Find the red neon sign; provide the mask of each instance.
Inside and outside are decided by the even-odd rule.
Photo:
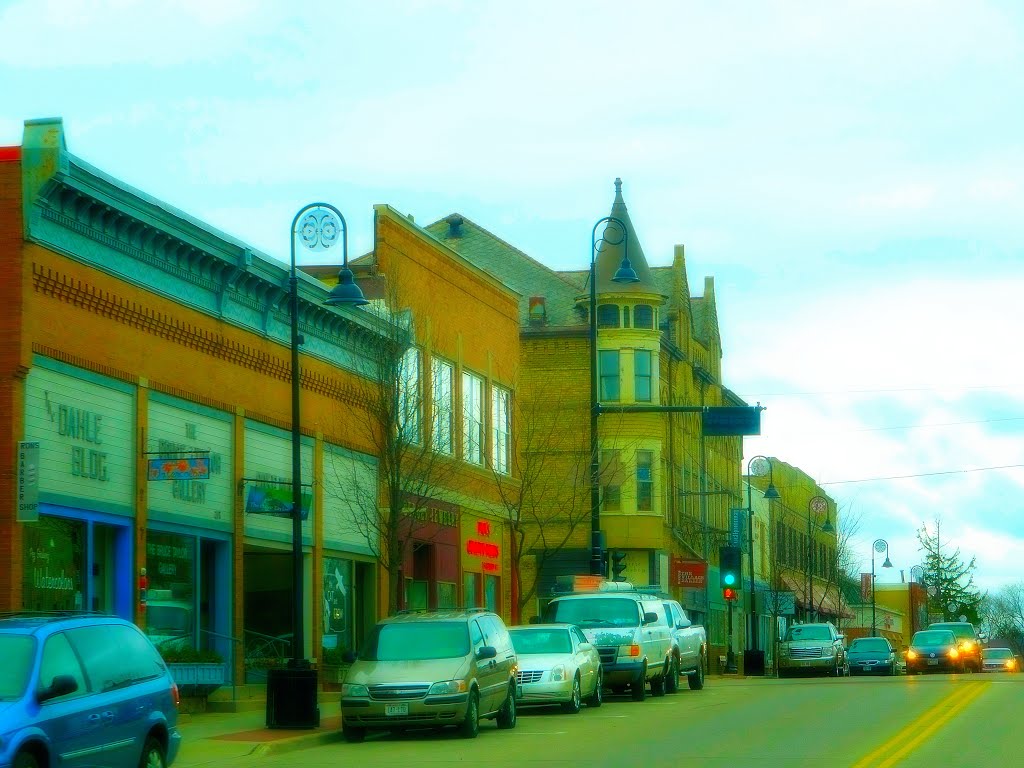
[[[466,541],[466,548],[467,554],[478,557],[497,558],[500,556],[500,549],[496,544],[471,539]]]
[[[479,520],[476,524],[477,535],[488,537],[491,535],[491,526],[489,521],[483,520]]]

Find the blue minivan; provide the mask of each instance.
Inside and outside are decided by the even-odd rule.
[[[154,646],[136,626],[117,617],[66,614],[41,616],[25,615],[0,618],[0,768],[41,768],[96,765],[131,768],[164,768],[172,764],[181,743],[177,725],[178,691],[167,668]]]

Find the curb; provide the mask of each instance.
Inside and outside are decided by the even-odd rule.
[[[250,754],[256,756],[273,756],[285,754],[299,750],[343,741],[343,736],[340,729],[332,729],[322,732],[312,733],[272,742],[264,742],[257,745]]]

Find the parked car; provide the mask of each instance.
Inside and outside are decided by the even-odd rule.
[[[463,738],[476,738],[481,717],[496,720],[499,728],[513,729],[517,721],[517,657],[507,628],[497,614],[477,609],[466,611],[406,612],[377,622],[350,668],[341,690],[342,732],[348,742],[361,742],[368,730],[416,727],[457,726]]]
[[[847,658],[851,675],[876,674],[895,675],[899,673],[899,669],[896,650],[892,646],[888,639],[881,637],[861,637],[853,640],[847,650]]]
[[[178,689],[155,647],[135,625],[115,617],[64,614],[48,616],[19,616],[0,619],[0,654],[5,666],[0,678],[0,765],[33,768],[67,764],[71,755],[90,756],[90,763],[117,768],[162,768],[173,764],[182,740],[177,728]]]
[[[981,656],[982,644],[982,639],[972,623],[966,622],[940,622],[931,624],[926,628],[930,630],[948,630],[953,632],[957,639],[960,659],[965,671],[969,669],[979,673],[983,669]]]
[[[988,672],[1020,672],[1018,662],[1010,648],[986,648],[982,650],[983,671]]]
[[[843,642],[844,636],[838,632],[833,624],[827,622],[792,625],[788,628],[778,650],[778,671],[781,678],[798,671],[813,671],[822,672],[829,676],[839,677],[848,675],[850,671]]]
[[[965,670],[964,662],[959,649],[960,643],[952,631],[947,629],[929,629],[916,632],[912,638],[907,655],[907,673],[911,675],[932,672],[961,672]]]
[[[601,707],[603,696],[603,672],[599,653],[577,626],[560,624],[540,624],[513,628],[509,630],[519,663],[518,677],[520,705],[541,705],[560,704],[564,712],[576,714],[585,700],[589,707]]]
[[[663,602],[672,635],[672,658],[670,663],[674,669],[670,668],[666,675],[666,692],[673,693],[678,690],[679,674],[687,675],[689,687],[694,690],[702,690],[705,682],[705,667],[707,655],[707,642],[705,630],[703,626],[693,624],[680,604],[674,600],[667,600]]]
[[[653,696],[665,695],[666,672],[670,666],[672,638],[661,599],[649,594],[635,591],[629,583],[604,582],[595,592],[569,594],[556,597],[544,609],[544,622],[577,624],[600,654],[605,685],[618,694],[629,687],[633,701],[644,701],[648,683]]]

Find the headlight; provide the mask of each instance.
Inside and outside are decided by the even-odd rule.
[[[460,679],[447,681],[437,682],[432,685],[428,691],[427,695],[443,695],[463,693],[468,690],[466,681]]]
[[[1011,670],[1015,668],[1016,664],[1014,660],[1007,660],[1005,664],[1006,668]]]
[[[962,650],[968,652],[972,651],[974,648],[974,643],[970,641],[965,641],[961,647]]]
[[[822,648],[823,651],[822,656],[831,656],[833,657],[837,655],[837,648],[833,647]]]
[[[553,682],[562,681],[566,679],[565,665],[558,665],[551,669],[551,681]]]
[[[959,651],[955,648],[951,648],[948,653],[948,655],[951,659],[955,659],[959,658]]]
[[[905,656],[906,660],[912,660],[917,658],[918,654],[912,650],[908,650]]]
[[[341,692],[342,698],[369,698],[368,689],[366,685],[350,684],[343,684]]]
[[[779,649],[780,656],[788,656],[790,652],[789,647],[785,645],[781,645]]]

